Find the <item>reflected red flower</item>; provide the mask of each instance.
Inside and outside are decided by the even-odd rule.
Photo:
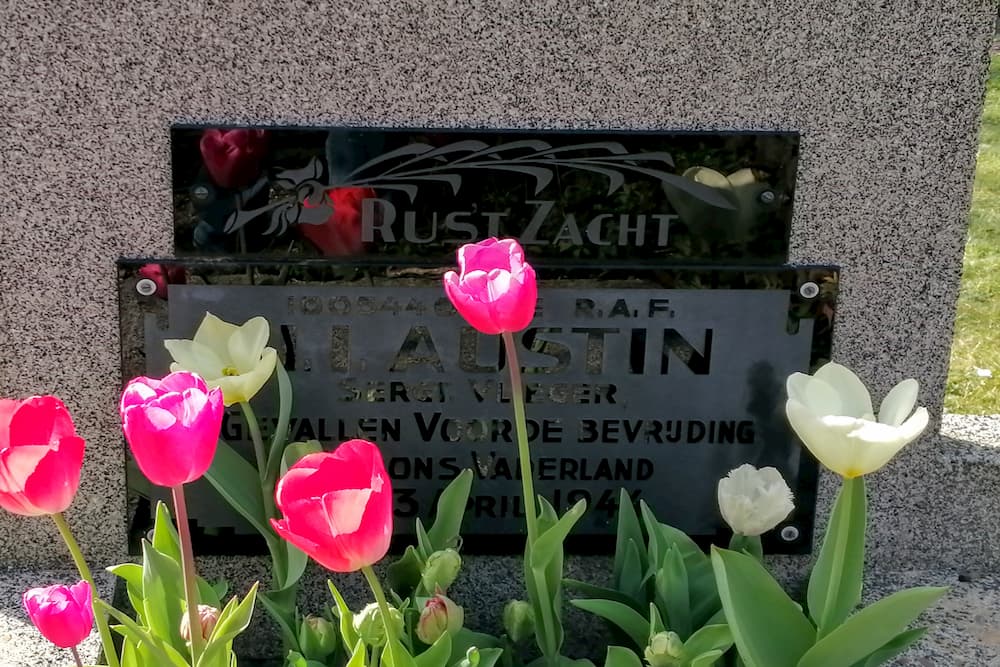
[[[212,128],[204,131],[200,141],[200,150],[206,168],[213,181],[219,186],[230,189],[241,189],[253,183],[260,172],[267,149],[268,138],[266,130],[255,129],[224,129]]]
[[[301,224],[297,226],[304,237],[311,242],[326,256],[346,256],[358,254],[363,249],[362,230],[362,203],[365,199],[377,197],[372,188],[346,187],[326,190],[326,196],[334,211],[325,223],[317,225],[311,224]]]
[[[166,299],[168,294],[168,285],[173,284],[186,284],[186,272],[183,266],[156,264],[148,264],[139,268],[137,273],[140,277],[148,279],[154,282],[156,286],[156,290],[154,294],[161,299]]]

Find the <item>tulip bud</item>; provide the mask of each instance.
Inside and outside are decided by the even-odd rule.
[[[533,608],[529,603],[521,600],[511,600],[505,605],[502,616],[504,629],[509,638],[516,644],[526,641],[535,635],[535,617]]]
[[[208,605],[198,605],[198,615],[200,627],[200,634],[204,640],[208,640],[212,633],[218,620],[220,611],[216,608]],[[188,613],[183,613],[180,626],[180,635],[186,641],[191,641],[191,631]]]
[[[370,603],[357,614],[353,620],[354,629],[365,644],[374,647],[379,647],[386,644],[385,626],[382,619],[381,611],[377,603]],[[403,630],[403,617],[399,610],[390,606],[390,621],[397,636],[401,635]]]
[[[309,615],[300,624],[298,637],[300,649],[305,657],[309,660],[320,661],[324,660],[336,650],[338,630],[328,619]]]
[[[461,557],[455,549],[449,548],[433,552],[427,560],[422,573],[422,582],[425,589],[429,592],[445,591],[456,579],[462,564]]]
[[[683,643],[678,634],[672,632],[660,632],[654,635],[645,649],[644,654],[646,661],[651,667],[679,667],[682,663],[684,648]]]
[[[462,629],[464,621],[464,610],[443,594],[437,594],[433,597],[428,599],[420,615],[416,629],[416,633],[419,639],[426,644],[431,645],[440,638],[442,634],[447,633],[453,635]]]

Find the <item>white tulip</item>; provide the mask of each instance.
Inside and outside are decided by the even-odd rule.
[[[723,517],[734,533],[749,536],[757,536],[774,528],[790,514],[794,508],[792,492],[778,470],[772,467],[758,469],[749,464],[744,464],[728,473],[718,484],[718,502]]]
[[[848,479],[871,473],[881,468],[899,451],[923,432],[929,421],[928,411],[921,406],[914,411],[919,385],[915,379],[906,379],[895,386],[883,400],[876,419],[869,391],[852,371],[838,364],[828,362],[812,376],[794,372],[787,381],[788,400],[786,404],[786,414],[793,429],[809,450],[824,466]]]

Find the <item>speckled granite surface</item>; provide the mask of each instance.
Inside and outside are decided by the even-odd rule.
[[[0,247],[0,325],[6,344],[0,358],[0,396],[52,392],[64,396],[89,444],[80,495],[68,515],[97,564],[119,561],[125,549],[123,456],[115,411],[118,349],[114,259],[172,253],[168,128],[174,122],[282,123],[393,126],[452,126],[799,130],[803,136],[791,246],[792,261],[832,263],[843,267],[834,353],[881,393],[901,377],[915,376],[923,383],[921,401],[937,415],[942,401],[989,41],[997,8],[994,0],[921,0],[867,5],[846,0],[557,2],[398,0],[340,3],[299,0],[270,4],[140,0],[135,2],[23,0],[5,5],[0,23]],[[947,435],[926,437],[874,478],[870,559],[891,568],[991,571],[1000,565],[1000,529],[995,519],[997,479],[992,457]],[[29,568],[52,567],[63,559],[48,525],[0,513],[0,564]],[[501,597],[507,591],[494,560],[482,560],[476,580],[499,583],[476,594]],[[217,572],[249,569],[242,560],[215,563]],[[823,479],[820,522],[830,499],[831,481]]]

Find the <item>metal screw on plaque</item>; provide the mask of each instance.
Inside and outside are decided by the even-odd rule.
[[[796,541],[800,535],[799,529],[793,525],[788,525],[781,529],[780,536],[783,541],[790,542]]]
[[[210,195],[210,191],[206,186],[202,185],[198,185],[193,188],[191,192],[193,198],[200,200],[204,200],[208,199]]]
[[[154,541],[153,540],[155,530],[152,528],[146,532],[146,540],[150,542]]]
[[[156,293],[157,287],[156,283],[153,280],[146,278],[138,280],[135,287],[138,294],[142,296],[150,296]]]
[[[775,192],[768,190],[762,191],[759,196],[759,199],[762,203],[767,204],[773,203],[776,197]]]
[[[819,286],[814,282],[810,281],[802,284],[799,289],[799,293],[803,298],[810,299],[815,298],[820,292]]]

